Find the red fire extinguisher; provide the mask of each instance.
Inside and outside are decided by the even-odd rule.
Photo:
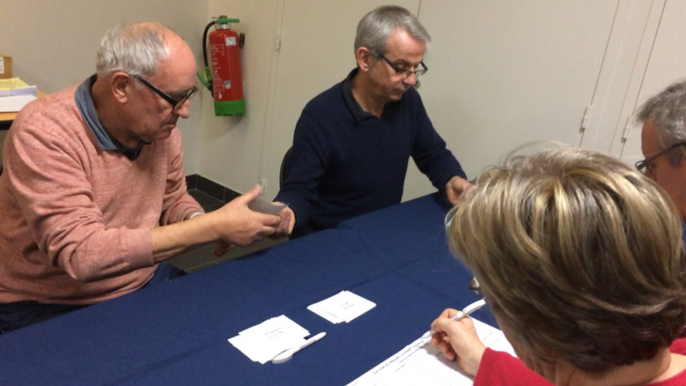
[[[245,101],[243,97],[243,90],[240,60],[240,50],[244,44],[244,34],[239,34],[231,29],[231,23],[238,23],[240,19],[229,19],[224,14],[215,21],[210,22],[206,27],[203,34],[203,52],[205,68],[206,80],[198,73],[198,79],[213,93],[215,111],[215,115],[220,116],[245,115]],[[209,43],[211,59],[211,67],[207,64],[207,33],[213,24],[216,29],[209,34]]]

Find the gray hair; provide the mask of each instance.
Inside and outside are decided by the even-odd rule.
[[[360,21],[357,28],[357,33],[354,45],[355,51],[362,46],[368,48],[373,52],[377,54],[385,54],[387,47],[387,40],[398,28],[403,29],[411,36],[416,39],[426,42],[430,42],[431,38],[427,31],[417,18],[406,9],[398,6],[380,6],[366,14]]]
[[[117,71],[122,71],[133,76],[148,77],[156,72],[158,64],[168,58],[169,53],[165,43],[165,35],[174,31],[158,22],[149,22],[130,25],[119,25],[109,30],[101,41],[101,45],[97,52],[96,69],[99,76],[105,76]]]
[[[644,123],[649,120],[653,120],[656,130],[659,143],[662,149],[666,149],[669,147],[678,143],[686,142],[686,80],[682,80],[671,85],[661,92],[654,96],[644,103],[637,114],[637,122]],[[669,152],[665,155],[674,167],[679,165],[684,154],[684,149],[680,147]]]

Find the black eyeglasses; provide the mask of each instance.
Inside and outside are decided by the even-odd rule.
[[[480,285],[476,277],[473,277],[470,281],[467,288],[468,290],[473,292],[478,296],[482,296],[481,293]]]
[[[173,108],[173,110],[180,106],[187,100],[191,98],[197,91],[197,87],[195,86],[186,93],[186,94],[179,98],[175,98],[157,88],[143,78],[139,76],[133,76],[146,86],[170,104]]]
[[[686,142],[682,142],[673,145],[665,149],[652,156],[646,158],[635,163],[635,166],[638,171],[642,173],[651,172],[654,161],[660,156],[678,147],[682,146],[686,146]]]
[[[414,74],[416,78],[420,77],[420,76],[425,74],[428,70],[422,60],[420,63],[421,69],[414,70],[402,69],[398,67],[382,54],[376,54],[381,58],[389,64],[393,70],[395,70],[397,75],[399,75],[404,79],[408,78]]]

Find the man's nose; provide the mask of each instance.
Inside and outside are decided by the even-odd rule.
[[[173,113],[185,119],[189,118],[190,114],[190,99],[187,99],[184,101],[179,105],[175,107]]]
[[[404,83],[410,86],[414,86],[417,82],[417,78],[415,73],[413,71],[408,77],[403,80],[403,84]]]

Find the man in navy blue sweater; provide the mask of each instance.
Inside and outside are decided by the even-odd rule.
[[[423,61],[429,35],[419,21],[404,8],[393,6],[382,6],[365,15],[358,25],[355,46],[357,66],[344,81],[317,96],[306,105],[296,126],[291,154],[286,171],[287,177],[274,201],[288,203],[290,209],[278,229],[277,233],[300,236],[338,225],[343,220],[400,203],[410,155],[419,168],[431,181],[454,204],[462,193],[471,187],[460,165],[431,124],[418,93],[414,88],[418,77],[427,71]]]

